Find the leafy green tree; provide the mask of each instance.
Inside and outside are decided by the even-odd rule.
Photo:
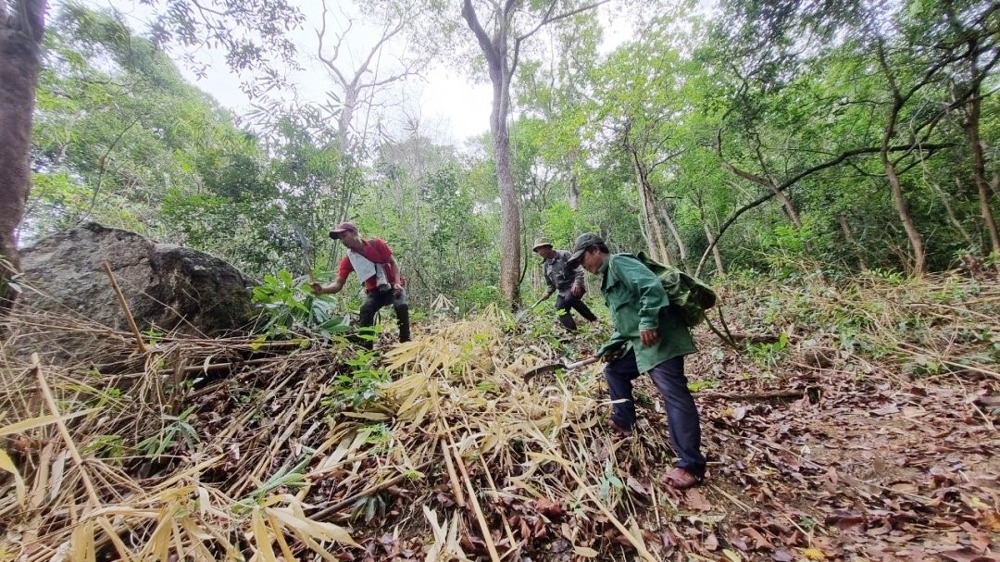
[[[493,89],[493,98],[490,120],[501,208],[501,245],[500,292],[511,307],[517,308],[520,304],[519,289],[521,257],[520,223],[520,203],[511,171],[510,154],[510,142],[507,120],[511,106],[511,84],[521,57],[522,45],[544,27],[569,18],[576,14],[592,9],[606,0],[590,3],[577,2],[572,0],[553,0],[541,3],[526,2],[521,0],[508,0],[502,3],[463,0],[461,14],[474,36],[484,58]],[[484,20],[492,29],[484,27]]]

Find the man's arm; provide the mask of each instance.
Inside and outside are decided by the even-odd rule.
[[[392,287],[394,291],[397,295],[403,290],[402,279],[399,266],[393,255],[390,254],[387,264],[390,271],[390,278],[394,280]]]
[[[571,291],[574,296],[579,298],[583,294],[585,287],[585,280],[583,266],[577,265],[574,271],[574,282]]]
[[[540,301],[545,300],[551,296],[556,291],[556,287],[550,275],[551,271],[547,263],[543,263],[543,276],[546,282],[547,286],[546,290],[540,299]]]
[[[334,282],[329,285],[325,286],[315,282],[311,284],[314,294],[336,294],[342,289],[346,279],[338,277]]]
[[[315,282],[311,284],[314,294],[334,294],[339,292],[343,287],[347,278],[353,269],[351,264],[349,258],[345,256],[341,260],[338,270],[338,275],[336,280],[327,287]]]

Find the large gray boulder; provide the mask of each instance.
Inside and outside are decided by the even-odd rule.
[[[78,314],[84,318],[115,329],[129,330],[127,321],[103,266],[107,261],[139,329],[212,336],[246,327],[252,316],[250,291],[253,281],[229,263],[207,254],[174,245],[156,243],[136,233],[90,223],[45,238],[21,251],[22,283],[28,286],[16,301],[15,310]]]

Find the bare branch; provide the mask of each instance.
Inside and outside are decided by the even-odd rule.
[[[471,0],[464,0],[461,14],[475,35],[492,69],[493,68],[499,69],[501,66],[500,56],[496,47],[489,36],[483,28],[472,5]]]
[[[548,13],[536,27],[527,33],[517,38],[517,41],[525,40],[540,30],[540,28],[550,23],[561,20],[594,8],[598,6],[606,3],[611,0],[600,0],[594,3],[554,16],[552,16]],[[554,1],[549,7],[550,12],[555,3]]]
[[[777,193],[786,189],[807,176],[822,170],[835,166],[852,157],[867,154],[877,154],[884,150],[880,147],[866,147],[843,152],[834,158],[818,164],[802,171],[785,181],[757,199],[739,209],[719,227],[718,233],[703,254],[696,270],[696,276],[700,271],[708,256],[725,232],[741,215],[775,197]],[[953,147],[951,143],[924,145],[919,148],[930,152]],[[915,148],[911,145],[891,146],[885,149],[890,152],[909,152]]]

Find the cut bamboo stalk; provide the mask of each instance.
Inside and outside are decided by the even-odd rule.
[[[508,520],[501,509],[499,514],[509,541],[510,545],[508,552],[504,554],[503,558],[506,558],[516,551],[520,549],[520,545],[514,536]],[[478,460],[491,487],[493,495],[495,501],[499,501],[500,494],[482,455],[480,455]]]
[[[131,330],[136,338],[138,348],[141,353],[146,353],[147,349],[144,343],[143,338],[128,307],[127,303],[122,292],[117,283],[109,263],[106,260],[103,265],[105,271],[108,276],[116,296],[125,316]]]
[[[100,500],[86,470],[81,456],[64,422],[60,417],[60,414],[50,389],[47,384],[43,375],[38,354],[32,353],[30,360],[48,409],[57,418],[55,422],[73,460],[81,474],[91,507],[95,508],[100,506]]]
[[[583,491],[596,503],[598,508],[609,520],[636,549],[641,558],[648,562],[658,562],[657,558],[652,555],[645,547],[645,545],[634,536],[614,514],[604,504],[577,473],[575,469],[571,466],[567,465],[566,470],[574,479]]]
[[[458,468],[462,475],[475,513],[485,542],[491,558],[492,562],[500,562],[501,559],[492,538],[489,526],[476,496],[475,489],[460,454],[455,450],[451,450]],[[448,438],[451,442],[450,434]]]
[[[446,466],[456,503],[458,505],[464,508],[466,504],[463,492],[457,476],[452,458],[448,451],[448,447],[443,440],[439,440],[440,448],[445,460]]]

